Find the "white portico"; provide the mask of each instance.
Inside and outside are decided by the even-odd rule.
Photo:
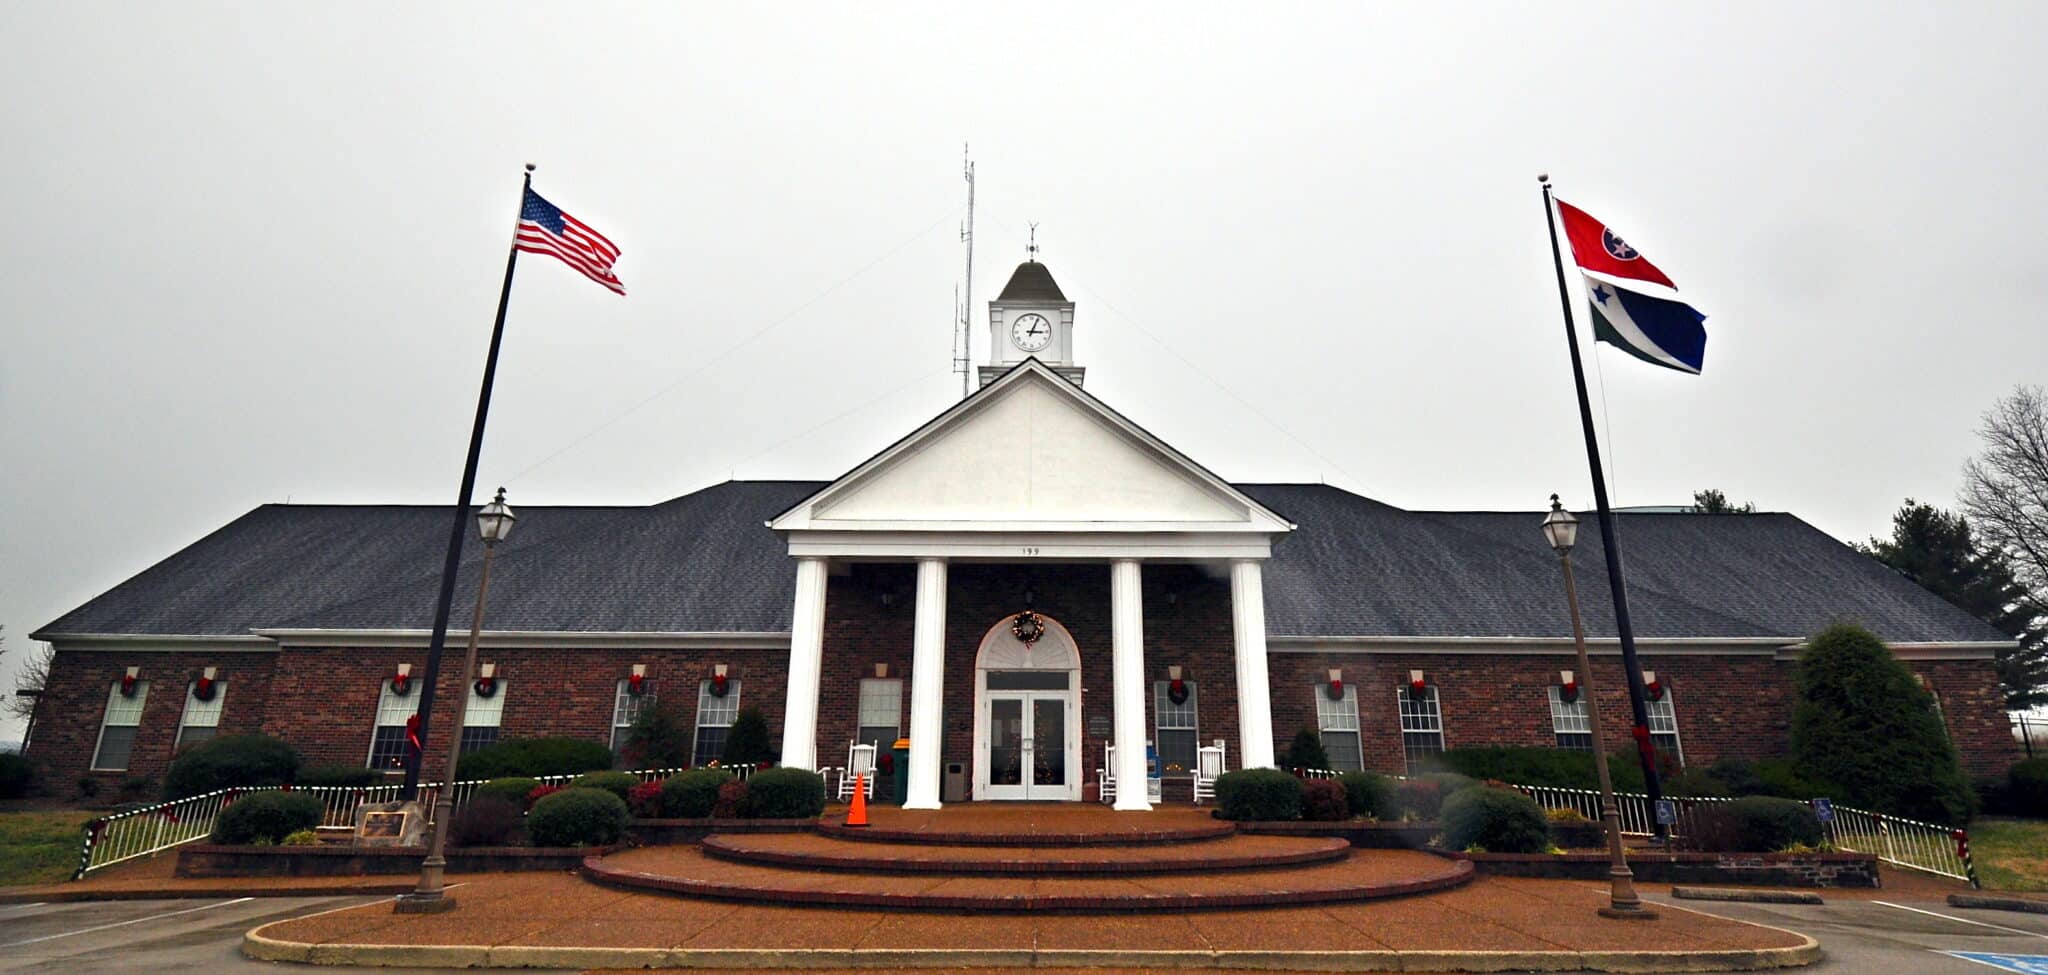
[[[1019,641],[1010,631],[1013,613],[962,621],[983,634],[977,646],[955,646],[955,656],[973,653],[975,798],[1081,798],[1079,768],[1096,757],[1079,755],[1082,658],[1107,652],[1111,659],[1111,723],[1118,780],[1135,783],[1145,780],[1147,675],[1142,587],[1147,563],[1192,563],[1229,576],[1238,734],[1231,767],[1273,765],[1261,565],[1291,524],[1087,394],[1061,370],[1027,356],[968,398],[771,521],[798,563],[782,764],[810,768],[837,763],[817,738],[827,590],[833,561],[915,563],[915,607],[908,695],[910,754],[906,808],[938,809],[943,756],[961,753],[968,743],[945,741],[949,567],[963,563],[1108,565],[1110,647],[1078,645],[1055,618],[1036,641]],[[1117,809],[1149,809],[1145,789],[1118,789]]]

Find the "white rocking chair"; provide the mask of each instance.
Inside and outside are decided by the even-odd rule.
[[[864,798],[872,801],[874,793],[876,749],[873,744],[855,743],[849,749],[847,764],[841,771],[838,786],[838,799],[845,802],[852,797],[857,776],[862,777]]]
[[[1103,767],[1098,768],[1099,800],[1107,805],[1115,803],[1117,786],[1116,775],[1115,746],[1105,742]]]
[[[1226,770],[1224,746],[1220,739],[1214,746],[1198,748],[1192,779],[1194,803],[1198,805],[1206,798],[1215,798],[1215,782]]]

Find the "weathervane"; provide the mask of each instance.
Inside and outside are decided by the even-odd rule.
[[[1036,256],[1038,251],[1038,247],[1035,242],[1035,237],[1036,223],[1029,223],[1030,237],[1027,247],[1027,256],[1030,261],[1036,262]]]

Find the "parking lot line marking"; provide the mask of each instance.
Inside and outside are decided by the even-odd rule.
[[[239,898],[193,908],[116,922],[4,944],[0,944],[0,948],[10,948],[106,930],[148,921],[178,916],[230,905],[251,901],[254,897]]]
[[[1874,899],[1871,903],[1893,908],[1927,915],[1967,924],[1985,927],[2007,932],[2048,940],[2048,936],[2041,933],[2008,927],[1949,915]]]

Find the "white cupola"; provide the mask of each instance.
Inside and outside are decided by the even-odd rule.
[[[990,349],[989,362],[979,368],[979,385],[984,386],[1027,358],[1035,358],[1078,387],[1083,383],[1085,369],[1075,364],[1072,334],[1075,305],[1063,293],[1044,264],[1037,262],[1035,257],[1019,265],[997,298],[989,303]]]

